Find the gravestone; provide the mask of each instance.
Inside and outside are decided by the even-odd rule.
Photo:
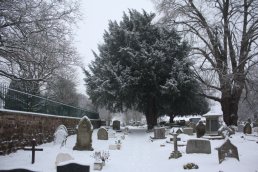
[[[244,130],[244,125],[240,124],[239,126],[238,124],[238,132],[243,132]]]
[[[188,125],[188,127],[189,127],[193,128],[193,133],[196,133],[196,124],[194,122],[190,122]]]
[[[88,150],[92,151],[93,150],[92,145],[92,137],[93,127],[90,121],[87,116],[84,116],[80,121],[78,126],[77,139],[76,144],[73,148],[73,150]]]
[[[224,160],[225,160],[226,157],[231,157],[236,158],[239,162],[239,157],[237,147],[232,144],[228,138],[225,143],[218,148],[218,152],[219,162],[220,163]]]
[[[66,143],[66,140],[68,136],[68,132],[66,127],[63,125],[59,125],[61,126],[58,126],[54,134],[54,144],[58,144],[63,145]]]
[[[56,158],[55,166],[56,165],[57,166],[62,162],[69,161],[74,159],[70,154],[66,153],[59,153]]]
[[[71,164],[61,165],[63,166],[57,166],[57,172],[90,172],[90,166],[73,163],[69,163]]]
[[[178,151],[178,147],[177,142],[178,141],[177,134],[173,134],[174,149],[174,150],[171,154],[169,158],[169,159],[173,158],[176,159],[182,156],[181,152]]]
[[[250,124],[251,123],[246,123],[243,130],[244,134],[252,134],[252,128]]]
[[[193,135],[193,128],[189,127],[187,127],[183,129],[183,133],[189,135]]]
[[[98,131],[97,136],[98,140],[108,140],[108,131],[104,128],[100,128]]]
[[[34,164],[35,160],[35,151],[43,151],[43,149],[41,148],[35,148],[36,144],[36,140],[34,138],[31,142],[32,146],[32,148],[25,148],[22,150],[28,151],[32,151],[32,164]]]
[[[211,152],[211,145],[209,140],[201,139],[190,139],[187,141],[186,152],[187,154],[196,153],[203,153],[210,154]]]
[[[152,139],[165,139],[166,138],[165,135],[165,128],[163,127],[155,127],[154,130],[154,138]]]
[[[116,120],[114,121],[113,122],[113,130],[120,130],[120,121]]]
[[[202,121],[199,121],[199,122],[196,127],[196,130],[197,138],[199,138],[203,136],[204,136],[205,132],[205,126]]]

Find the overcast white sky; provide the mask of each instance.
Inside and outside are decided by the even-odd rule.
[[[81,11],[83,15],[82,20],[78,25],[78,30],[76,30],[76,40],[75,44],[79,52],[79,53],[83,60],[83,65],[86,66],[94,59],[91,49],[97,52],[97,45],[103,42],[102,38],[105,28],[107,31],[108,25],[109,20],[115,21],[113,20],[120,21],[124,11],[128,12],[128,9],[136,9],[140,11],[143,9],[148,12],[154,12],[154,4],[149,0],[82,0],[81,5]],[[78,77],[79,83],[78,87],[78,92],[85,94],[85,88],[83,80],[84,75],[80,70]]]

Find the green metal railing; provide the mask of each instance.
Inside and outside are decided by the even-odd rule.
[[[91,119],[99,119],[99,115],[97,112],[91,111],[77,107],[69,105],[59,102],[40,96],[34,95],[17,90],[9,88],[6,85],[0,84],[0,108],[14,110],[32,112],[48,114],[55,115],[64,116],[75,117],[79,117],[86,116]]]

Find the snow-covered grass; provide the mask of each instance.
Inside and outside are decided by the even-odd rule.
[[[73,149],[76,139],[76,135],[69,136],[65,147],[60,148],[60,145],[55,145],[52,143],[47,143],[36,147],[45,149],[41,152],[36,152],[36,157],[35,164],[31,164],[31,152],[20,150],[18,152],[5,156],[0,156],[0,169],[26,168],[37,171],[52,172],[56,171],[55,161],[58,153],[68,153],[75,159],[65,163],[74,162],[81,164],[90,165],[91,171],[93,171],[94,158],[91,157],[95,151],[107,151],[110,144],[114,144],[119,138],[122,143],[121,150],[109,150],[110,158],[106,163],[102,170],[104,172],[132,172],[130,171],[139,172],[176,172],[189,171],[183,169],[183,165],[191,162],[197,164],[200,168],[190,171],[207,172],[217,172],[221,171],[226,172],[258,172],[258,136],[247,135],[249,136],[238,133],[232,136],[231,141],[238,149],[240,161],[233,158],[228,158],[220,164],[218,160],[218,151],[214,149],[223,144],[226,140],[211,140],[211,144],[212,150],[211,154],[186,154],[186,146],[180,146],[178,150],[182,153],[182,157],[178,159],[169,159],[170,154],[173,150],[173,144],[167,142],[174,136],[168,135],[166,139],[150,141],[150,136],[153,136],[153,133],[146,133],[146,128],[140,127],[130,127],[130,131],[129,135],[126,135],[124,140],[121,139],[122,133],[116,133],[116,138],[109,138],[109,140],[97,140],[97,130],[94,130],[92,143],[94,151],[74,151]],[[196,138],[196,135],[190,136],[180,133],[181,140],[179,145],[185,145],[188,138]]]

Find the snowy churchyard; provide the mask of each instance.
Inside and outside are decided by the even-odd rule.
[[[125,127],[121,127],[122,132],[117,132],[108,126],[107,132],[113,135],[106,140],[98,139],[98,129],[93,130],[92,137],[92,145],[93,151],[87,150],[75,150],[73,149],[76,144],[77,135],[71,135],[66,138],[65,130],[62,126],[61,131],[56,131],[56,135],[60,133],[57,137],[58,141],[40,145],[36,145],[44,150],[42,151],[35,151],[35,163],[31,165],[31,151],[18,150],[17,152],[4,156],[0,156],[0,170],[15,169],[28,169],[34,171],[53,172],[57,171],[57,165],[61,166],[67,164],[79,164],[90,167],[90,171],[100,170],[104,172],[117,172],[121,171],[126,172],[145,172],[143,171],[153,172],[160,171],[165,172],[169,172],[173,171],[178,172],[189,171],[183,168],[199,168],[192,171],[205,172],[209,171],[214,172],[258,172],[258,166],[257,160],[258,156],[258,133],[254,132],[251,134],[243,134],[243,132],[237,132],[228,138],[233,145],[237,148],[239,159],[232,157],[227,157],[221,162],[219,161],[218,152],[219,147],[225,143],[228,139],[210,140],[196,137],[196,133],[188,135],[183,133],[179,134],[172,134],[173,129],[166,129],[166,137],[163,139],[152,139],[155,132],[146,132],[146,126],[127,126],[126,129],[130,131],[125,136]],[[210,152],[205,152],[193,153],[190,151],[196,151],[186,146],[192,142],[197,145],[197,149],[202,150],[195,141],[200,142],[209,142],[208,149],[210,144]],[[180,156],[174,159],[171,155],[175,150]],[[105,158],[105,165],[101,164],[99,157]],[[66,144],[63,143],[62,138],[66,140]],[[172,138],[176,138],[176,145]]]

